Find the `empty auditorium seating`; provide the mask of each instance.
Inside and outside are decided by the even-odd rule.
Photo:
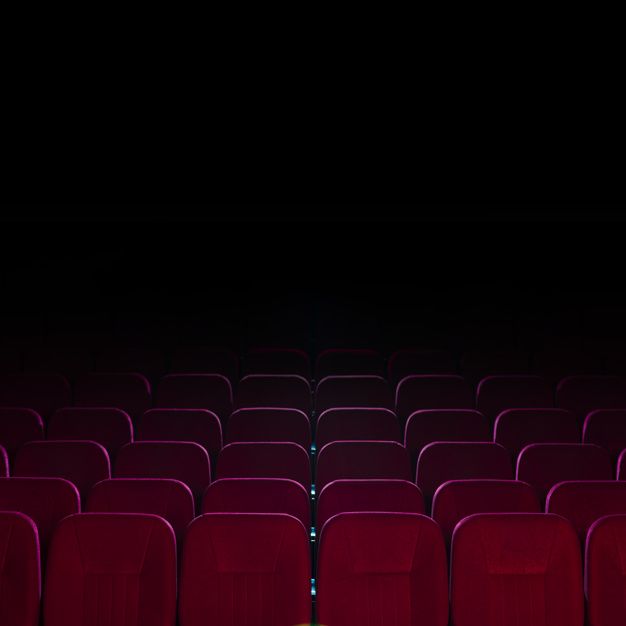
[[[32,520],[19,512],[0,511],[0,575],[2,592],[0,596],[0,616],[3,626],[38,626],[41,585],[38,538],[37,530]]]
[[[305,413],[298,409],[275,407],[277,408],[251,408],[239,409],[233,413],[229,419],[227,430],[227,439],[229,443],[237,442],[272,441],[279,442],[284,441],[296,443],[308,450],[311,444],[311,429],[309,419]]]
[[[581,443],[581,426],[574,414],[562,409],[510,409],[504,411],[497,417],[494,429],[494,441],[506,447],[516,459],[520,451],[527,445],[534,443]]]
[[[461,376],[445,375],[432,376],[426,375],[409,376],[401,380],[396,389],[395,403],[396,413],[400,420],[404,423],[413,412],[426,409],[474,409],[474,400],[471,388]]]
[[[326,523],[321,533],[317,583],[317,606],[319,623],[331,626],[354,626],[358,624],[392,624],[448,626],[448,585],[445,549],[440,530],[433,521],[422,515],[401,513],[359,512],[338,514]]]
[[[227,378],[221,375],[213,374],[169,374],[161,379],[158,385],[155,404],[155,408],[175,408],[206,409],[211,411],[217,415],[222,425],[224,425],[233,408],[233,399],[231,386]]]
[[[151,389],[148,380],[140,374],[134,373],[93,373],[83,377],[77,381],[74,391],[74,405],[80,407],[99,407],[118,408],[124,410],[134,420],[151,406]]]
[[[459,522],[468,516],[480,513],[539,513],[543,511],[533,488],[526,483],[513,480],[479,479],[471,480],[451,480],[441,485],[435,493],[432,504],[432,517],[440,526],[448,547],[451,541],[454,529]]]
[[[238,408],[277,407],[298,409],[308,415],[311,411],[311,390],[308,381],[300,376],[292,375],[259,375],[246,375],[240,382],[238,390],[236,404]]]
[[[401,441],[401,436],[399,423],[394,413],[388,409],[378,408],[358,408],[342,407],[325,410],[318,418],[316,433],[316,443],[319,450],[329,442],[344,440],[360,440]]]
[[[320,380],[316,389],[315,398],[315,411],[318,416],[326,410],[331,408],[346,407],[368,407],[393,409],[392,395],[386,380],[378,376],[362,375],[360,376],[330,376]]]
[[[584,444],[547,444],[532,444],[523,449],[520,453],[517,464],[517,479],[527,482],[535,488],[541,501],[544,502],[549,490],[559,482],[575,480],[611,480],[613,476],[612,464],[610,456],[605,450],[597,446]]]
[[[167,478],[115,478],[97,483],[90,492],[86,508],[86,512],[113,513],[142,513],[158,515],[166,520],[172,527],[178,542],[182,539],[185,531],[189,523],[193,520],[195,513],[193,496],[188,486],[181,481]]]
[[[618,626],[626,622],[626,606],[624,602],[624,554],[626,550],[626,515],[612,515],[603,518],[594,523],[588,533],[585,554],[585,588],[588,605],[589,626]]]
[[[451,600],[452,620],[455,626],[488,626],[516,624],[527,626],[583,626],[584,612],[581,554],[576,534],[568,521],[553,515],[525,513],[477,514],[465,519],[455,529],[452,542],[451,561]]]
[[[490,424],[486,417],[477,411],[466,409],[434,409],[416,411],[410,415],[405,427],[404,444],[411,456],[413,468],[415,467],[419,453],[426,445],[438,441],[490,442],[492,438]]]
[[[169,524],[158,516],[138,514],[84,513],[67,517],[57,527],[50,546],[44,595],[44,622],[46,626],[93,626],[97,624],[148,624],[156,626],[174,626],[176,615],[176,550],[174,534]]]
[[[280,478],[227,478],[217,480],[208,487],[203,497],[202,508],[202,513],[281,513],[290,515],[298,519],[307,530],[311,525],[310,495],[300,483],[292,480]]]
[[[444,483],[450,480],[469,479],[496,479],[507,480],[513,478],[513,469],[510,455],[507,450],[498,444],[492,443],[468,442],[435,442],[425,446],[419,454],[416,473],[416,482],[424,496],[427,510],[429,510],[432,499],[437,489]]]
[[[229,350],[199,347],[188,347],[180,347],[173,353],[170,369],[172,373],[201,373],[218,374],[223,376],[228,379],[232,386],[234,387],[239,379],[239,359],[237,355]]]
[[[244,374],[276,374],[297,375],[309,380],[312,376],[310,360],[305,351],[294,349],[283,349],[257,348],[250,350],[244,360]]]
[[[549,408],[555,405],[551,385],[545,380],[537,376],[518,376],[490,376],[481,380],[478,386],[476,396],[476,408],[489,418],[493,422],[501,412],[507,409],[536,408]]]
[[[306,450],[299,445],[289,442],[253,442],[251,443],[233,443],[224,447],[220,453],[217,466],[217,477],[221,479],[226,478],[284,478],[296,481],[308,490],[311,483],[311,473],[309,456]]]
[[[615,376],[571,376],[559,381],[556,392],[556,406],[569,410],[577,416],[582,424],[585,418],[590,411],[598,409],[626,409],[626,378]]]
[[[380,354],[374,350],[362,349],[328,349],[322,351],[317,358],[315,368],[315,378],[319,381],[328,376],[355,375],[383,375],[383,360]]]
[[[6,408],[0,407],[0,446],[4,447],[10,460],[12,461],[18,448],[28,441],[39,440],[43,439],[44,435],[44,431],[42,419],[37,412],[31,409],[23,408]]]
[[[586,417],[583,430],[583,443],[594,444],[598,445],[609,451],[609,452],[615,460],[624,448],[626,450],[626,410],[614,409],[616,410],[607,409],[609,410],[598,410],[590,412]]]
[[[15,511],[22,513],[32,519],[37,528],[42,559],[46,557],[48,546],[53,532],[60,520],[69,515],[80,512],[80,499],[78,491],[74,485],[68,481],[60,478],[22,478],[14,477],[0,479],[0,510]]]
[[[405,448],[397,442],[383,441],[341,441],[327,444],[320,450],[317,464],[316,483],[316,490],[319,494],[326,485],[335,480],[342,479],[397,479],[410,481],[412,479],[409,456]]]
[[[208,624],[221,624],[267,626],[290,626],[311,623],[310,566],[308,535],[301,523],[292,516],[279,514],[211,513],[199,517],[190,525],[185,540],[180,588],[179,615],[181,626],[204,626]]]
[[[107,451],[111,459],[115,458],[120,448],[133,440],[133,427],[130,418],[123,410],[115,408],[95,408],[67,407],[55,411],[49,421],[47,431],[47,438],[51,440],[91,440],[101,444]]]
[[[9,474],[9,462],[7,453],[5,449],[0,445],[0,477],[7,477]]]
[[[388,379],[392,385],[396,385],[401,380],[410,375],[439,374],[451,374],[453,375],[457,373],[457,366],[455,360],[451,354],[445,351],[439,350],[427,350],[405,349],[394,352],[390,357],[388,361],[387,368]]]
[[[318,498],[316,526],[320,531],[329,519],[338,514],[347,512],[372,511],[407,513],[424,513],[423,497],[418,487],[413,483],[405,480],[389,479],[341,479],[328,483],[322,490]]]
[[[93,485],[102,480],[110,478],[110,464],[108,455],[104,447],[94,441],[34,441],[26,444],[18,450],[11,475],[18,477],[53,477],[64,478],[75,485],[81,497],[81,502],[85,503],[87,494]]]
[[[121,449],[116,460],[114,471],[115,478],[169,478],[181,481],[189,487],[195,499],[195,503],[199,505],[202,494],[211,481],[211,473],[209,456],[206,450],[198,444],[193,442],[171,441],[166,442],[156,441],[141,441],[128,444]]]
[[[5,374],[0,376],[0,406],[7,407],[20,407],[29,408],[35,411],[45,419],[49,417],[55,409],[71,404],[71,392],[69,382],[61,374],[29,373],[22,374]]]

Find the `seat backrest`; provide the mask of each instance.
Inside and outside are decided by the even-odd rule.
[[[185,530],[194,517],[195,513],[193,496],[188,486],[181,481],[172,479],[140,478],[131,478],[127,479],[118,478],[99,482],[91,490],[87,503],[86,511],[93,513],[142,513],[158,515],[166,520],[171,525],[176,537],[177,541],[182,540]]]
[[[569,520],[577,531],[581,540],[584,544],[588,531],[594,522],[603,517],[616,514],[626,514],[626,483],[618,481],[567,481],[558,484],[551,489],[546,500],[546,512],[557,514]]]
[[[523,448],[530,444],[537,443],[581,443],[581,429],[579,421],[572,413],[563,409],[534,409],[511,409],[503,411],[497,417],[494,429],[494,440],[509,450],[515,460]]]
[[[297,409],[309,415],[311,411],[311,392],[308,380],[297,375],[267,375],[255,374],[246,376],[241,380],[238,389],[236,401],[237,408],[279,407]]]
[[[48,559],[44,597],[44,623],[48,626],[93,626],[97,624],[148,624],[156,626],[174,626],[176,614],[176,550],[174,534],[170,525],[159,516],[139,514],[85,513],[66,517],[58,526],[53,536]]]
[[[612,462],[609,453],[597,446],[584,444],[530,444],[520,452],[517,462],[517,479],[527,482],[534,487],[541,502],[545,502],[546,497],[551,488],[558,483],[565,481],[580,480],[611,480],[613,476]]]
[[[4,447],[11,461],[13,460],[18,449],[25,443],[29,441],[40,440],[44,439],[44,428],[42,419],[36,411],[26,408],[8,408],[0,407],[0,446]]]
[[[500,413],[507,409],[538,408],[549,408],[554,406],[554,398],[551,386],[547,381],[538,376],[490,376],[480,381],[476,394],[476,408],[489,418],[493,422]]]
[[[281,513],[291,515],[300,521],[306,529],[310,528],[311,524],[310,495],[300,483],[292,480],[280,478],[224,478],[216,481],[209,486],[205,492],[202,504],[202,513]]]
[[[529,626],[583,626],[584,612],[581,554],[576,534],[568,521],[553,515],[526,513],[476,514],[463,520],[455,529],[452,541],[451,562],[451,603],[453,623],[457,626],[493,626],[503,624],[523,624]]]
[[[387,381],[380,376],[368,375],[353,376],[329,376],[324,378],[318,383],[315,394],[315,411],[318,416],[328,409],[342,407],[367,407],[393,409],[392,395]]]
[[[616,478],[621,481],[626,479],[626,449],[624,449],[618,457],[617,464],[617,473]],[[0,460],[0,467],[1,465],[1,458]]]
[[[597,409],[626,409],[626,378],[617,376],[571,376],[563,379],[559,382],[556,392],[556,406],[569,410],[576,415],[582,424],[588,413]]]
[[[104,447],[94,441],[34,441],[26,444],[19,449],[17,453],[12,475],[18,477],[50,477],[63,478],[69,481],[77,488],[81,498],[81,502],[85,502],[89,491],[95,483],[110,478],[110,463],[108,455]]]
[[[0,479],[0,510],[18,511],[31,518],[37,527],[42,560],[46,557],[49,544],[53,532],[60,520],[69,515],[81,512],[79,492],[74,485],[68,481],[60,478],[22,478],[14,477]]]
[[[204,626],[208,624],[221,624],[267,626],[291,626],[311,623],[310,556],[307,531],[296,518],[282,514],[210,513],[196,518],[187,531],[184,549],[180,590],[179,619],[186,626]]]
[[[427,409],[474,409],[474,400],[471,388],[462,377],[451,375],[419,375],[415,376],[407,376],[399,382],[396,389],[395,402],[396,413],[401,422],[405,423],[409,416],[416,411]]]
[[[401,380],[407,376],[412,375],[423,375],[442,374],[453,375],[457,373],[458,368],[454,358],[450,353],[442,350],[427,350],[403,349],[395,352],[390,356],[387,366],[388,379],[394,387]]]
[[[228,420],[227,439],[229,443],[240,442],[251,442],[258,441],[262,442],[279,441],[293,442],[308,450],[311,444],[311,428],[309,419],[305,413],[298,409],[275,407],[277,408],[247,408],[235,410]]]
[[[341,441],[327,444],[319,453],[316,478],[316,490],[319,494],[328,483],[339,479],[388,479],[411,480],[410,460],[406,450],[400,443],[387,441]]]
[[[458,523],[468,516],[480,513],[539,513],[543,511],[533,488],[526,483],[512,480],[482,479],[448,481],[440,486],[435,493],[432,505],[432,517],[441,527],[446,544],[450,546],[454,529]]]
[[[416,472],[416,482],[424,495],[427,511],[429,511],[433,496],[438,488],[444,483],[451,480],[470,479],[493,479],[508,480],[513,478],[513,469],[511,457],[506,449],[496,443],[466,442],[436,442],[426,445],[419,454]]]
[[[173,353],[170,371],[173,373],[201,373],[218,374],[226,377],[234,387],[239,379],[239,358],[233,351],[221,349],[200,347],[180,347]]]
[[[7,453],[5,449],[0,444],[0,477],[9,477],[9,462]]]
[[[296,481],[308,490],[311,483],[311,472],[309,456],[302,446],[289,442],[253,442],[251,443],[235,443],[229,444],[222,449],[218,458],[217,473],[218,478],[284,478]]]
[[[355,512],[336,515],[326,523],[321,533],[317,582],[317,606],[319,623],[335,626],[352,626],[371,623],[374,615],[377,623],[382,626],[427,624],[431,626],[446,626],[448,622],[448,585],[446,555],[440,530],[432,520],[420,514],[373,512]]]
[[[29,373],[21,374],[4,374],[0,376],[0,406],[7,407],[18,407],[29,408],[37,412],[45,420],[59,407],[71,405],[71,390],[68,382],[61,374]]]
[[[105,447],[111,459],[115,458],[120,448],[133,440],[133,426],[129,415],[121,409],[113,408],[98,408],[66,407],[55,411],[49,421],[47,431],[47,438],[51,440],[90,440],[95,441]]]
[[[41,589],[41,582],[38,537],[35,525],[31,519],[19,512],[0,511],[0,561],[0,618],[4,626],[38,626]]]
[[[586,417],[583,430],[583,443],[599,445],[608,451],[614,459],[617,459],[622,450],[626,448],[626,409],[622,410],[617,409],[613,410],[598,410],[590,412]]]
[[[318,381],[328,376],[355,375],[382,375],[384,370],[382,357],[378,352],[368,349],[328,349],[322,351],[317,357],[315,367],[315,377]]]
[[[347,440],[373,440],[402,442],[399,423],[395,415],[391,410],[383,408],[369,408],[339,407],[325,410],[318,418],[316,432],[316,446],[320,449],[325,445],[334,441]]]
[[[312,376],[311,366],[309,357],[304,351],[296,349],[282,349],[258,348],[250,350],[244,360],[243,364],[244,374],[274,374],[297,375],[309,380]]]
[[[319,532],[327,521],[336,515],[348,512],[374,511],[404,513],[424,513],[423,497],[418,487],[413,483],[405,480],[389,479],[340,479],[327,484],[322,490],[318,499],[316,526]]]

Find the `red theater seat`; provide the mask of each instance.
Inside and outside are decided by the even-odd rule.
[[[446,482],[438,488],[433,499],[432,510],[432,517],[441,527],[446,544],[450,545],[454,529],[458,523],[468,516],[480,513],[539,513],[543,511],[533,488],[526,483],[512,480],[475,479],[473,480],[454,480]]]
[[[581,428],[577,419],[571,412],[561,409],[510,409],[504,411],[497,417],[494,430],[494,440],[509,450],[515,459],[523,448],[530,444],[537,443],[581,443]]]
[[[208,624],[240,626],[291,626],[311,623],[310,562],[308,534],[300,522],[289,515],[275,514],[244,514],[210,513],[197,518],[188,529],[185,542],[180,590],[179,617],[181,626],[204,626]]]
[[[585,420],[583,431],[583,443],[594,444],[598,445],[609,451],[613,458],[617,459],[622,450],[626,448],[626,410],[597,410],[589,413]]]
[[[315,393],[315,406],[316,416],[328,409],[342,407],[368,407],[393,409],[392,395],[387,382],[384,378],[377,376],[360,375],[362,376],[330,376],[320,380]]]
[[[310,495],[300,483],[292,480],[279,478],[228,478],[218,480],[208,487],[204,494],[202,506],[202,513],[281,513],[291,515],[297,519],[308,529],[311,525]]]
[[[304,351],[295,349],[280,349],[258,348],[256,349],[251,349],[244,361],[244,372],[246,375],[251,374],[274,374],[297,375],[309,380],[312,376],[310,361],[308,355]]]
[[[254,442],[252,443],[232,443],[223,448],[218,459],[217,470],[218,478],[284,478],[296,481],[308,490],[311,483],[311,472],[309,456],[305,449],[298,445],[290,442]]]
[[[0,408],[0,446],[4,447],[10,459],[13,460],[18,449],[26,442],[44,439],[44,433],[43,421],[37,412],[31,409],[23,408]]]
[[[316,490],[319,494],[326,485],[333,481],[341,479],[395,479],[412,481],[409,456],[404,447],[397,442],[381,441],[341,441],[327,444],[320,452],[317,465],[316,484]]]
[[[8,456],[5,449],[0,445],[0,477],[9,477],[9,463]]]
[[[240,442],[293,442],[308,450],[311,444],[311,429],[309,419],[305,413],[298,409],[279,408],[248,408],[236,410],[231,416],[228,423],[227,438],[229,443]]]
[[[613,476],[612,462],[609,453],[597,446],[580,444],[551,444],[532,444],[521,450],[517,463],[517,479],[527,482],[534,487],[541,502],[545,502],[546,497],[551,488],[558,483],[565,481],[580,480],[611,480]]]
[[[626,449],[621,452],[617,461],[617,477],[616,475],[617,480],[626,480]],[[1,466],[1,460],[0,463]]]
[[[571,376],[559,381],[556,392],[556,406],[569,410],[576,415],[582,424],[588,413],[597,409],[626,409],[626,379],[618,376]]]
[[[337,514],[349,512],[371,512],[424,513],[423,497],[418,487],[410,481],[390,479],[373,479],[347,480],[335,480],[326,485],[319,495],[317,510],[317,527],[320,531],[326,522]]]
[[[84,626],[130,624],[157,626],[174,626],[176,615],[176,550],[174,534],[169,524],[158,516],[139,514],[86,513],[70,516],[60,523],[53,537],[48,559],[44,597],[44,622],[46,626]]]
[[[580,547],[575,533],[569,522],[557,516],[527,513],[476,514],[461,522],[454,531],[451,556],[451,598],[452,618],[455,626],[494,626],[519,624],[525,626],[583,626],[584,608]]]
[[[355,375],[380,375],[384,373],[383,360],[380,354],[374,350],[364,349],[328,349],[321,352],[316,359],[315,372],[315,378],[319,381],[328,376]]]
[[[142,478],[132,478],[128,479],[116,478],[98,483],[92,488],[85,511],[95,513],[141,513],[158,515],[163,518],[171,525],[176,537],[177,541],[182,540],[185,530],[194,517],[194,499],[189,487],[179,480],[170,479]]]
[[[401,441],[401,436],[399,423],[394,413],[388,409],[378,408],[362,408],[342,407],[325,410],[318,418],[316,433],[316,445],[320,449],[329,442],[345,440],[360,440]]]
[[[45,419],[51,415],[56,409],[71,404],[71,390],[68,382],[61,374],[44,374],[5,374],[0,377],[0,406],[7,407],[20,407],[29,408],[35,411]]]
[[[122,410],[114,408],[92,408],[66,407],[58,410],[53,414],[48,423],[47,436],[48,440],[90,440],[95,441],[105,447],[111,459],[115,458],[120,448],[133,440],[133,427],[129,415]]]
[[[236,386],[239,376],[239,358],[235,353],[229,350],[199,347],[184,347],[176,350],[172,358],[171,368],[171,372],[176,373],[199,373],[218,374],[228,379],[232,386]]]
[[[452,355],[446,351],[436,350],[421,350],[405,349],[394,352],[389,359],[387,367],[388,379],[392,385],[396,386],[398,382],[404,378],[411,375],[425,375],[440,374],[453,375],[457,373],[457,365]]]
[[[440,530],[434,522],[423,515],[379,512],[344,513],[331,518],[325,525],[321,533],[317,583],[317,606],[319,623],[331,626],[355,626],[361,624],[390,624],[444,626],[448,625],[448,581],[445,549]]]
[[[0,576],[2,593],[0,595],[0,616],[3,626],[38,626],[41,585],[38,538],[36,526],[31,519],[18,512],[0,512]]]
[[[17,453],[12,475],[18,477],[50,477],[63,478],[74,484],[78,490],[81,497],[81,502],[85,502],[89,491],[95,483],[110,478],[110,464],[108,455],[104,447],[94,441],[36,441],[25,444]]]
[[[237,395],[237,408],[277,407],[297,409],[309,415],[311,411],[311,391],[308,380],[296,375],[247,375],[240,382]]]

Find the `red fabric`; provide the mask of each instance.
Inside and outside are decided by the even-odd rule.
[[[317,510],[317,521],[316,525],[319,533],[327,521],[337,514],[348,512],[374,512],[424,513],[424,506],[423,497],[418,487],[413,483],[405,480],[387,479],[342,479],[331,482],[324,487],[319,495]]]
[[[510,480],[482,479],[468,480],[454,480],[446,482],[437,490],[433,499],[432,510],[432,517],[441,527],[446,543],[449,547],[452,538],[453,532],[457,524],[468,516],[480,513],[539,513],[543,511],[533,488],[526,483]]]
[[[476,408],[489,418],[493,422],[500,413],[507,409],[536,408],[549,408],[554,406],[554,399],[551,385],[545,380],[537,376],[490,376],[483,379],[478,385],[476,397]]]
[[[78,490],[81,497],[81,502],[85,502],[90,489],[97,482],[110,478],[110,464],[108,455],[104,447],[93,441],[34,441],[26,444],[18,451],[12,475],[18,477],[52,477],[63,478],[74,484]]]
[[[238,389],[236,404],[238,408],[278,407],[298,409],[308,415],[311,411],[311,393],[309,382],[300,376],[290,375],[248,375],[241,380]]]
[[[218,374],[227,378],[232,386],[236,385],[239,378],[239,360],[238,355],[229,350],[199,347],[188,347],[177,349],[172,358],[171,372],[176,373],[199,373]]]
[[[574,480],[610,480],[614,477],[610,455],[603,449],[597,446],[578,444],[547,444],[531,444],[522,450],[517,460],[517,479],[530,483],[536,490],[541,502],[545,502],[546,497],[550,489],[559,482]]]
[[[451,560],[451,603],[454,626],[583,626],[584,610],[581,555],[577,536],[569,522],[557,516],[531,513],[503,513],[470,516],[457,526],[453,536]]]
[[[418,376],[408,376],[398,383],[395,398],[395,405],[396,413],[401,422],[405,423],[409,416],[416,411],[427,409],[474,409],[474,398],[471,388],[462,377],[449,375],[422,375]]]
[[[559,381],[556,392],[556,406],[569,410],[576,415],[582,424],[588,413],[597,409],[626,409],[626,378],[615,376],[571,376]]]
[[[494,440],[509,450],[515,460],[523,448],[530,444],[537,443],[581,443],[581,428],[577,419],[571,412],[561,409],[534,409],[510,409],[504,411],[497,417],[494,430]]]
[[[401,437],[399,423],[394,413],[390,409],[376,408],[364,408],[342,407],[325,410],[318,418],[316,433],[316,445],[320,449],[329,442],[344,440],[373,440],[401,442]]]
[[[0,623],[4,626],[39,626],[39,608],[41,589],[38,536],[34,523],[26,516],[17,512],[0,512]]]
[[[290,515],[299,520],[305,528],[311,528],[310,496],[306,489],[299,483],[289,479],[273,478],[229,478],[218,480],[208,487],[204,495],[202,505],[202,513],[282,513]]]
[[[621,452],[618,458],[617,465],[617,480],[626,480],[626,449]]]
[[[0,477],[9,477],[9,465],[8,456],[6,450],[0,445]]]
[[[90,440],[95,441],[105,447],[111,459],[115,458],[121,447],[133,440],[133,427],[130,417],[123,410],[114,408],[80,408],[68,407],[56,411],[50,419],[47,430],[47,438],[51,440]]]
[[[235,442],[272,441],[283,441],[295,443],[308,450],[311,444],[311,428],[309,419],[305,413],[298,409],[284,408],[252,408],[238,409],[229,417],[227,432],[227,440],[231,443]]]
[[[115,465],[115,478],[169,478],[181,481],[189,487],[194,497],[195,504],[199,504],[202,494],[211,481],[211,472],[208,454],[204,448],[198,444],[191,442],[165,442],[144,441],[128,444],[121,449]]]
[[[309,358],[305,352],[295,349],[269,349],[260,348],[250,350],[244,361],[244,374],[283,374],[298,375],[308,380],[312,378],[311,366]]]
[[[367,407],[393,409],[392,395],[386,380],[380,376],[366,375],[358,376],[329,376],[319,381],[315,394],[315,407],[316,415],[321,415],[326,409],[341,407]]]
[[[320,451],[317,464],[316,485],[316,490],[319,494],[327,484],[337,479],[390,479],[411,480],[410,460],[406,450],[400,443],[384,441],[342,441],[328,444]]]
[[[398,382],[407,376],[412,375],[435,374],[443,374],[452,375],[456,374],[458,368],[452,355],[448,352],[437,350],[416,350],[406,349],[394,352],[389,359],[387,369],[388,375],[388,379],[392,385],[397,385]]]
[[[184,550],[180,593],[179,616],[181,626],[205,626],[209,624],[235,626],[292,626],[311,623],[310,566],[310,551],[307,532],[298,520],[287,515],[273,514],[225,514],[213,513],[200,516],[192,523],[187,533]]]
[[[316,360],[315,371],[315,378],[319,381],[328,376],[347,375],[383,375],[383,360],[380,354],[374,350],[364,349],[328,349],[322,351],[318,356]]]
[[[84,626],[130,624],[157,626],[174,626],[176,613],[176,548],[174,534],[168,523],[155,515],[129,514],[86,513],[65,518],[58,526],[53,538],[48,559],[44,597],[44,619],[46,626]]]
[[[613,515],[599,520],[593,524],[587,537],[585,556],[585,588],[588,604],[589,626],[620,626],[626,623],[626,604],[624,600],[626,593],[626,572],[624,566],[626,559],[626,515]]]
[[[395,626],[400,624],[408,626],[446,626],[448,622],[448,585],[445,549],[439,528],[434,522],[425,516],[414,514],[365,512],[361,513],[346,513],[335,516],[326,523],[321,534],[317,582],[317,606],[319,623],[331,626],[350,626],[375,624],[379,626]]]
[[[5,374],[0,376],[0,406],[7,407],[18,407],[29,408],[35,411],[45,419],[51,415],[55,409],[71,404],[71,391],[69,383],[61,374],[31,374]]]
[[[498,479],[507,480],[513,478],[513,469],[510,455],[506,449],[496,443],[434,442],[422,449],[418,459],[416,474],[416,482],[423,492],[428,511],[432,500],[437,489],[444,483],[451,480],[468,479]]]
[[[25,408],[0,408],[0,444],[6,451],[9,459],[13,460],[18,449],[25,443],[29,441],[40,440],[44,439],[44,432],[43,421],[37,412],[31,409]]]
[[[13,478],[0,479],[0,510],[19,511],[33,520],[38,530],[42,561],[46,558],[48,548],[53,532],[60,520],[69,515],[80,512],[80,497],[78,491],[74,485],[68,481],[60,478]]]
[[[251,443],[235,443],[225,446],[218,457],[217,472],[218,478],[285,478],[293,480],[299,483],[308,490],[311,483],[311,473],[309,455],[302,447],[296,444],[287,442],[255,442]]]
[[[141,478],[133,478],[127,479],[117,478],[97,483],[91,490],[86,508],[86,512],[115,513],[142,513],[158,515],[163,518],[171,525],[176,537],[177,541],[181,540],[187,527],[194,517],[194,499],[189,487],[179,480],[169,479]]]
[[[594,444],[598,445],[608,450],[614,459],[617,459],[622,450],[626,449],[626,410],[617,410],[599,410],[590,412],[585,420],[583,431],[583,443]]]

